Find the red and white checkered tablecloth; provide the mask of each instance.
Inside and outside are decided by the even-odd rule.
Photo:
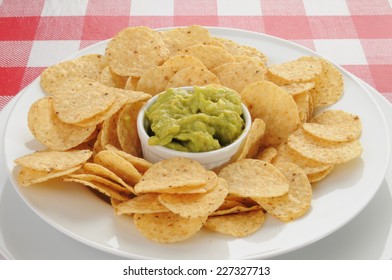
[[[277,36],[298,43],[316,51],[321,55],[339,64],[375,88],[392,103],[392,0],[212,0],[68,0],[0,0],[0,110],[20,91],[36,78],[44,68],[61,60],[80,49],[97,42],[111,37],[124,27],[142,25],[154,28],[180,26],[195,24],[211,26],[239,28]]]

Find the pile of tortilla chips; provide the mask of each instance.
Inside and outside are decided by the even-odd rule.
[[[21,186],[28,186],[54,179],[78,183],[99,192],[109,199],[116,215],[129,215],[142,234],[152,241],[167,243],[177,242],[191,237],[203,228],[236,237],[247,236],[262,228],[266,217],[271,216],[284,222],[292,221],[305,215],[311,206],[313,183],[321,180],[331,173],[334,167],[359,157],[362,151],[360,142],[361,122],[358,116],[339,110],[325,110],[315,115],[313,109],[333,104],[340,99],[344,91],[343,78],[339,70],[326,60],[316,57],[304,57],[274,65],[268,65],[266,56],[257,49],[222,38],[212,37],[208,30],[200,26],[190,26],[157,32],[147,27],[129,27],[119,32],[108,44],[104,55],[92,54],[59,63],[43,71],[40,82],[46,96],[36,101],[28,112],[28,126],[35,139],[48,148],[14,160],[19,170],[18,180]],[[144,102],[156,94],[172,87],[203,85],[219,85],[235,89],[251,112],[252,122],[250,131],[240,150],[228,163],[214,170],[207,170],[196,161],[184,158],[172,158],[153,164],[143,158],[136,126],[136,118]]]

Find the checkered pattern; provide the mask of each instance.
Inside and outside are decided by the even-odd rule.
[[[0,0],[0,110],[21,90],[35,79],[44,68],[63,59],[69,55],[96,42],[107,39],[126,26],[146,25],[152,28],[179,26],[194,24],[239,28],[269,34],[293,41],[312,49],[343,67],[376,88],[379,92],[392,102],[392,0],[384,0],[239,0],[119,0],[115,1],[99,0],[75,0],[71,1],[55,0]]]

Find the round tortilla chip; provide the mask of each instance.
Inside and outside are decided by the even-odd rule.
[[[322,66],[322,73],[315,78],[315,86],[310,92],[313,98],[314,105],[315,107],[326,106],[331,105],[335,103],[340,99],[343,94],[344,90],[344,85],[343,76],[337,68],[332,64],[326,60],[322,58],[315,57],[311,57],[307,56],[299,59],[299,60],[304,61],[315,61],[319,62]]]
[[[78,166],[84,163],[92,156],[92,152],[89,150],[74,150],[72,151],[41,151],[26,155],[15,160],[14,161],[15,163],[27,168],[39,171],[43,171],[66,170]]]
[[[323,111],[322,112],[313,117],[310,121],[310,122],[315,123],[332,125],[335,124],[349,124],[357,127],[357,129],[361,129],[361,122],[359,116],[349,113],[343,110],[335,109],[331,109]]]
[[[166,87],[167,88],[173,88],[185,86],[201,86],[211,84],[221,84],[218,78],[210,71],[207,68],[203,67],[192,66],[182,69],[172,76]]]
[[[226,181],[222,178],[218,178],[216,186],[211,190],[205,193],[197,194],[159,194],[158,200],[172,212],[177,214],[185,218],[190,218],[203,217],[208,215],[215,211],[223,202],[225,198],[228,194],[228,189]]]
[[[165,189],[162,189],[158,192],[162,193],[173,194],[196,194],[205,193],[211,190],[215,187],[217,183],[218,177],[215,172],[207,170],[207,174],[208,178],[207,183],[204,185],[190,186],[174,187]]]
[[[275,165],[286,178],[290,185],[289,190],[287,194],[279,197],[269,198],[254,198],[254,200],[262,206],[267,212],[269,214],[285,222],[291,221],[300,217],[306,214],[310,208],[312,197],[312,187],[310,184],[307,176],[303,170],[294,164],[290,163],[280,163]]]
[[[317,115],[311,119],[309,123],[303,124],[303,129],[308,133],[314,136],[325,140],[338,142],[351,141],[359,138],[362,132],[362,126],[360,118],[356,115],[348,113],[342,110],[326,110]]]
[[[59,178],[72,173],[80,169],[81,169],[82,165],[79,165],[66,170],[59,170],[47,172],[48,171],[39,171],[23,167],[20,170],[17,177],[18,184],[21,186],[28,186],[39,183],[47,181],[55,178]]]
[[[80,126],[85,126],[96,125],[101,123],[105,120],[109,118],[118,112],[124,105],[129,104],[145,101],[151,98],[151,95],[142,92],[130,90],[123,90],[115,88],[108,88],[108,91],[113,93],[116,98],[112,105],[106,110],[90,118],[80,122],[76,124]]]
[[[145,92],[154,95],[164,91],[168,83],[175,73],[176,73],[182,69],[193,66],[198,67],[205,67],[201,61],[195,57],[188,55],[175,55],[166,60],[163,65],[153,68],[146,70],[142,75],[137,85],[137,90]]]
[[[128,215],[137,213],[141,214],[150,213],[156,213],[171,212],[163,205],[162,205],[158,199],[158,194],[144,194],[118,204],[114,207],[116,216],[117,215],[129,214]]]
[[[105,149],[110,150],[114,152],[131,163],[139,172],[144,173],[151,167],[153,166],[153,164],[143,158],[134,156],[121,150],[119,150],[114,147],[110,145],[106,145],[105,148]]]
[[[317,60],[312,60],[299,59],[290,61],[279,64],[269,66],[267,74],[269,80],[279,85],[283,85],[293,83],[300,83],[312,81],[322,72],[323,68],[321,63]]]
[[[233,62],[234,60],[233,56],[229,52],[223,48],[217,46],[200,44],[196,44],[183,49],[179,52],[181,53],[195,57],[203,63],[207,69],[211,70],[219,65],[229,62]]]
[[[229,164],[221,170],[218,176],[223,178],[227,181],[230,195],[231,194],[242,197],[272,197],[284,195],[288,192],[289,185],[286,179],[276,167],[269,163],[254,159],[242,159],[242,160]]]
[[[117,131],[118,140],[123,151],[130,154],[134,156],[140,157],[142,156],[142,152],[140,140],[138,135],[136,123],[138,114],[140,110],[144,103],[142,102],[137,102],[135,103],[128,104],[123,107],[119,113],[119,116],[116,129]]]
[[[172,55],[183,49],[192,45],[199,44],[205,44],[211,42],[211,37],[209,31],[205,28],[201,26],[197,25],[191,25],[193,26],[182,27],[166,30],[160,32],[162,38],[166,46],[169,50],[171,55]]]
[[[162,64],[169,57],[169,51],[166,47],[159,33],[147,27],[130,27],[123,29],[114,36],[112,40],[108,43],[105,53],[109,61],[109,65],[112,71],[121,76],[133,76],[140,77],[145,70]]]
[[[142,176],[136,168],[128,161],[116,154],[115,152],[107,150],[103,150],[98,153],[94,158],[94,162],[101,165],[105,167],[111,171],[124,180],[127,184],[132,185],[137,184],[140,180]]]
[[[87,163],[83,165],[83,169],[85,173],[89,174],[93,174],[99,176],[109,179],[121,185],[129,190],[130,192],[135,193],[132,187],[128,184],[121,178],[113,172],[107,168],[103,166],[96,163]]]
[[[116,95],[105,86],[97,82],[91,80],[79,78],[72,78],[74,79],[69,79],[63,82],[60,87],[56,89],[53,99],[53,106],[55,113],[62,122],[73,124],[79,123],[107,110],[112,105],[116,98]]]
[[[62,83],[69,79],[76,78],[85,78],[97,81],[99,80],[103,67],[108,63],[105,57],[101,55],[91,54],[76,59],[64,61],[49,67],[45,69],[42,73],[40,77],[40,84],[44,92],[55,96],[57,88],[61,87]]]
[[[136,184],[135,189],[137,193],[160,192],[164,191],[166,192],[172,188],[191,187],[201,188],[205,186],[208,180],[209,175],[202,165],[196,161],[185,158],[171,158],[159,162],[155,164],[145,172],[139,183]]]
[[[361,133],[361,129],[358,130],[357,128],[350,125],[339,124],[335,125],[327,125],[315,123],[304,123],[301,128],[307,133],[313,136],[323,140],[334,142],[341,142],[352,141],[359,138]]]
[[[258,118],[262,119],[266,124],[266,130],[263,142],[266,146],[279,144],[286,141],[289,134],[299,127],[299,115],[297,106],[292,96],[276,85],[268,81],[259,81],[251,84],[245,87],[241,94],[242,100],[247,106],[253,119]]]
[[[242,237],[247,236],[259,230],[264,223],[265,219],[264,211],[260,210],[243,212],[240,213],[227,215],[213,216],[209,217],[204,225],[207,229],[224,234],[237,237]]]
[[[136,227],[144,236],[150,240],[157,242],[164,243],[172,243],[181,241],[189,238],[195,234],[201,229],[203,225],[206,220],[206,217],[190,218],[183,218],[176,214],[169,212],[163,213],[150,213],[142,214],[136,213],[134,216],[134,222]]]
[[[42,98],[34,102],[31,106],[28,113],[28,126],[30,131],[37,140],[52,150],[64,151],[75,147],[84,142],[93,134],[96,129],[95,125],[83,127],[62,122],[56,115],[52,106],[52,98],[46,97],[47,98]]]
[[[214,40],[216,45],[224,47],[228,52],[234,56],[244,56],[252,58],[257,60],[260,64],[264,65],[267,61],[267,57],[261,52],[257,49],[253,47],[244,45],[241,45],[231,40],[224,38],[213,38],[213,42]]]
[[[303,156],[326,164],[339,164],[347,162],[356,158],[360,156],[362,152],[362,147],[360,142],[356,140],[349,142],[344,142],[340,143],[336,142],[327,142],[313,137],[304,133],[302,129],[298,129],[298,130],[291,134],[288,141],[288,146]]]
[[[164,91],[169,81],[176,72],[169,67],[159,66],[158,67],[147,69],[141,76],[136,88],[138,91],[142,91],[150,94],[155,95]]]
[[[238,62],[239,61],[228,62],[220,65],[216,67],[211,70],[217,77],[224,86],[231,88],[238,92],[240,92],[248,85],[254,82],[260,81],[264,80],[264,75],[266,71],[266,68],[254,59],[248,58],[247,60]]]
[[[319,162],[303,156],[296,151],[292,149],[285,143],[278,146],[276,156],[272,159],[272,164],[276,164],[283,163],[287,162],[295,164],[301,168],[308,175],[313,174],[324,171],[330,168],[332,165]]]

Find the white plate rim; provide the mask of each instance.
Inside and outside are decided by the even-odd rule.
[[[42,216],[42,213],[36,211],[16,187],[17,192],[22,198],[33,210],[38,215],[51,225],[73,238],[98,249],[115,254],[127,257],[146,258],[150,258],[140,255],[134,255],[117,251],[95,243],[84,239],[65,229]],[[290,42],[283,39],[268,35],[239,29],[215,27],[207,27],[211,32],[212,34],[222,32],[226,35],[228,33],[239,32],[248,36],[260,36],[268,39],[269,40],[277,41],[283,44],[287,44],[308,53],[311,53],[316,56],[320,56],[317,53],[295,43]],[[331,231],[309,241],[309,243],[298,244],[289,248],[274,253],[263,255],[251,255],[244,258],[270,257],[285,253],[307,245],[314,242],[335,231],[346,224],[360,212],[364,208],[374,195],[378,188],[375,188],[374,192],[369,197],[367,203],[362,206],[356,214],[352,216],[339,226],[335,228]],[[106,40],[90,46],[84,49],[83,49],[67,58],[67,59],[87,53],[92,49],[96,48],[97,45],[102,44],[109,40]],[[386,127],[386,121],[378,104],[370,94],[369,97],[373,102],[376,109],[381,113],[383,126]],[[27,90],[19,96],[11,110],[13,111],[19,100],[28,91],[28,87]],[[16,186],[10,170],[8,170],[9,175],[14,186]],[[379,187],[384,177],[382,177],[375,183]],[[335,64],[342,72],[351,75],[341,67]],[[366,92],[368,92],[366,88],[360,84],[358,85]],[[380,172],[385,174],[387,166]],[[159,30],[169,29],[171,28],[165,28]],[[38,78],[32,83],[37,82]],[[389,136],[387,132],[387,137],[389,140]],[[3,144],[3,150],[6,148]],[[388,154],[388,161],[389,159],[389,153]],[[7,126],[8,124],[8,118],[7,120]]]

